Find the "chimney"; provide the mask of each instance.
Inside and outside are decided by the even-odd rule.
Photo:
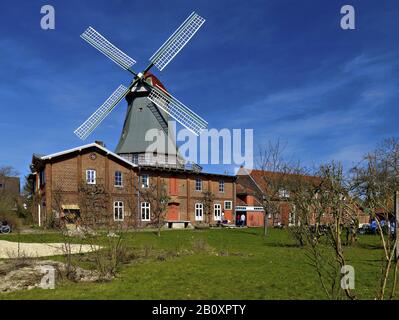
[[[103,141],[95,141],[95,143],[105,148],[105,145]]]

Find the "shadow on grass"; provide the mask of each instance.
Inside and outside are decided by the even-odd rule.
[[[264,243],[264,246],[271,247],[291,248],[305,248],[305,247],[295,243],[287,243],[277,242],[273,242],[271,243]]]
[[[260,236],[260,234],[258,230],[257,229],[245,228],[236,228],[238,229],[234,229],[243,234],[245,234],[256,236]]]

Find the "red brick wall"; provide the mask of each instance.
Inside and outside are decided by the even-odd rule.
[[[264,217],[263,212],[249,211],[248,210],[246,220],[247,226],[252,227],[260,227],[264,225]]]
[[[150,184],[156,183],[156,180],[158,176],[165,181],[171,200],[175,206],[173,213],[167,215],[167,217],[178,217],[178,220],[191,221],[189,222],[195,223],[195,204],[203,201],[203,192],[206,191],[211,190],[214,195],[214,204],[218,203],[221,204],[222,212],[224,209],[224,201],[227,200],[232,201],[234,206],[235,190],[233,185],[234,178],[223,178],[224,182],[224,192],[219,192],[219,181],[221,178],[217,176],[204,175],[192,173],[173,173],[149,170],[147,171],[143,169],[140,174],[148,174],[150,177]],[[195,182],[197,177],[201,177],[202,181],[202,191],[195,191]],[[224,212],[226,219],[232,220],[233,218],[232,210]],[[215,223],[214,218],[213,206],[212,206],[210,218],[210,223]],[[204,214],[204,222],[205,220],[205,212]],[[173,221],[177,219],[169,219]]]

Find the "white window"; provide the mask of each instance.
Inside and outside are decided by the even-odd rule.
[[[202,221],[203,219],[203,204],[201,203],[196,203],[195,206],[195,220],[198,221]]]
[[[195,185],[195,190],[198,191],[202,191],[202,180],[200,178],[196,178]]]
[[[289,192],[288,190],[284,189],[279,189],[278,194],[279,192],[279,197],[282,198],[288,198],[290,197]]]
[[[294,226],[296,225],[296,221],[295,206],[293,206],[293,207],[289,214],[289,224],[290,226]]]
[[[149,175],[145,174],[141,176],[142,189],[143,188],[149,188]]]
[[[225,184],[224,186],[224,180],[220,180],[219,183],[219,192],[224,193],[224,188]]]
[[[150,203],[146,202],[142,202],[141,205],[141,220],[144,221],[150,221]]]
[[[114,220],[117,221],[123,221],[124,219],[124,203],[121,201],[118,201],[114,202]]]
[[[89,169],[91,170],[86,170],[86,180],[87,184],[96,184],[96,172],[97,171]]]
[[[224,201],[224,209],[227,210],[232,210],[232,201]]]
[[[214,204],[214,221],[221,221],[221,204]]]
[[[122,187],[122,176],[123,178],[122,172],[118,171],[115,172],[115,177],[114,186],[118,187]]]

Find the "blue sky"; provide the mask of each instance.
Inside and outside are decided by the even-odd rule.
[[[348,2],[332,0],[194,1],[81,1],[16,1],[1,3],[0,54],[0,109],[0,165],[12,165],[22,174],[27,174],[32,152],[47,154],[74,147],[83,143],[72,133],[120,84],[128,84],[131,80],[128,74],[80,39],[80,35],[90,24],[139,62],[136,69],[145,68],[149,58],[187,16],[194,10],[208,20],[195,37],[162,73],[154,71],[170,92],[206,119],[212,128],[253,128],[255,148],[278,139],[285,145],[287,156],[301,160],[307,167],[331,160],[340,160],[348,167],[359,160],[362,154],[374,148],[377,142],[386,137],[398,136],[399,50],[397,35],[399,30],[399,1],[352,0]],[[126,106],[123,102],[102,124],[87,141],[103,140],[112,151],[117,144],[124,120]],[[356,8],[356,30],[343,31],[340,27],[340,7],[350,3]],[[40,7],[46,4],[54,5],[56,12],[56,30],[45,31],[40,28]],[[209,171],[223,172],[227,169],[222,166],[205,167]]]

